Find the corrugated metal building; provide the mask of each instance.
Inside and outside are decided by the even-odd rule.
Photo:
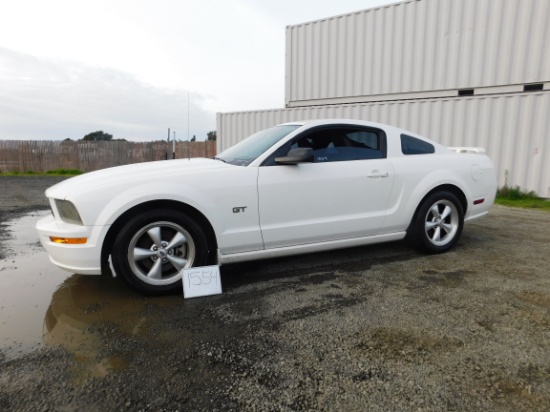
[[[449,146],[485,146],[498,169],[499,185],[506,183],[535,191],[541,196],[550,197],[550,53],[550,0],[413,0],[288,27],[286,33],[286,109],[218,114],[218,150],[223,150],[258,130],[286,121],[323,118],[356,118],[391,124],[424,135]]]

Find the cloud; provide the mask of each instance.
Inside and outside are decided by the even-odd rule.
[[[94,66],[67,60],[33,56],[0,47],[0,139],[79,139],[89,132],[101,130],[127,140],[149,140],[166,138],[168,126],[177,131],[176,138],[187,140],[188,91],[179,89],[162,88],[145,83],[133,75],[116,69]],[[198,140],[204,140],[207,131],[215,129],[215,113],[204,109],[204,102],[210,97],[191,92],[190,97],[190,136],[196,135]]]
[[[177,138],[187,138],[187,94],[190,90],[190,135],[202,140],[208,130],[215,130],[215,113],[278,108],[284,107],[285,73],[285,26],[392,2],[396,0],[281,0],[276,2],[264,0],[165,0],[161,2],[146,0],[98,0],[83,2],[71,0],[19,0],[7,2],[0,15],[0,139],[48,139],[79,138],[92,131],[101,130],[113,134],[116,138],[137,139],[165,138],[168,126],[177,132]]]

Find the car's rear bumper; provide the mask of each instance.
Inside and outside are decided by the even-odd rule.
[[[101,247],[103,238],[106,231],[105,227],[84,226],[74,225],[56,221],[53,215],[48,215],[37,222],[36,227],[41,243],[49,254],[50,261],[62,269],[74,273],[89,275],[96,275],[101,274]],[[64,238],[85,238],[88,240],[83,244],[66,244],[51,242],[50,236]]]
[[[468,208],[465,218],[465,222],[469,222],[483,217],[487,215],[494,202],[496,194],[496,189],[495,191],[483,196],[479,196],[474,198]]]

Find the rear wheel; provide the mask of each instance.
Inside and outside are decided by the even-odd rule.
[[[115,272],[134,288],[147,295],[157,295],[177,292],[181,290],[181,270],[189,267],[205,265],[207,259],[208,245],[206,236],[195,221],[183,213],[171,210],[159,210],[148,212],[144,212],[130,219],[124,226],[116,238],[112,253],[112,259]]]
[[[426,251],[433,253],[441,253],[447,251],[455,245],[461,234],[464,222],[464,214],[462,206],[457,197],[452,193],[443,191],[434,193],[424,200],[419,209],[413,224],[413,229],[411,239],[416,245]]]

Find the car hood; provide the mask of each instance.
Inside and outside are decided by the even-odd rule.
[[[89,193],[97,189],[106,189],[118,186],[126,188],[140,184],[153,182],[171,178],[180,178],[219,169],[237,167],[218,160],[201,158],[147,162],[115,167],[87,173],[68,179],[53,186],[46,190],[46,196],[50,198],[65,199],[69,196],[77,198],[80,194]]]

